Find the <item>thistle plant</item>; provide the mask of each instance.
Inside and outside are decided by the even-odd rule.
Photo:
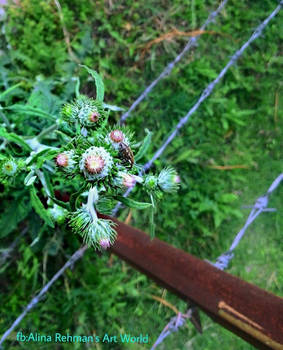
[[[99,250],[107,249],[114,243],[116,238],[115,223],[110,219],[101,218],[98,213],[109,215],[117,202],[121,202],[125,205],[137,209],[150,209],[151,236],[155,235],[153,219],[157,203],[164,193],[174,193],[178,188],[177,174],[173,168],[167,167],[158,174],[144,174],[138,161],[144,157],[150,144],[151,136],[149,131],[138,149],[133,133],[126,127],[118,125],[110,125],[109,120],[110,106],[104,104],[104,86],[101,78],[96,72],[85,67],[95,80],[96,86],[96,100],[77,93],[76,99],[62,106],[60,115],[56,117],[54,123],[36,137],[31,138],[18,136],[4,128],[0,129],[0,136],[5,140],[14,142],[22,147],[25,156],[19,159],[9,154],[2,156],[0,160],[1,174],[1,181],[11,182],[16,176],[20,176],[25,185],[30,188],[31,202],[35,210],[46,223],[50,226],[67,224],[73,232],[82,236],[85,243]],[[65,184],[71,189],[75,183],[77,187],[70,195],[69,202],[63,202],[55,197],[53,179],[64,179]],[[146,192],[149,198],[149,202],[139,202],[132,199],[123,197],[125,189],[137,186]],[[43,139],[47,137],[53,132],[57,137],[56,147],[42,143]],[[46,199],[46,204],[43,204],[38,192],[38,184],[42,185],[42,192]]]

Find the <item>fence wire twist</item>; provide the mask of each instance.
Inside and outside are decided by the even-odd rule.
[[[223,69],[215,80],[209,84],[205,90],[204,90],[196,104],[192,107],[185,117],[180,120],[175,129],[149,162],[144,165],[143,169],[144,171],[148,170],[156,159],[161,156],[161,155],[170,143],[176,136],[178,132],[186,123],[199,106],[212,92],[215,86],[226,73],[232,64],[233,65],[246,49],[255,39],[261,35],[262,31],[273,17],[279,12],[283,4],[283,0],[282,0],[272,13],[259,25],[253,34],[248,40],[232,57],[228,63]],[[87,249],[87,245],[76,251],[72,256],[65,264],[30,302],[23,311],[13,323],[9,329],[4,333],[0,341],[0,347],[5,340],[18,325],[26,315],[41,299],[55,281],[64,273],[67,268],[72,266],[75,262],[81,258]],[[180,321],[184,319],[186,314],[179,315],[179,321],[175,322],[175,326],[170,328],[176,330],[185,323]],[[169,333],[165,336],[168,336],[171,332],[169,331],[170,327],[168,329]]]

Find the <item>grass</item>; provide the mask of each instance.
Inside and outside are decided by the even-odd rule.
[[[155,165],[156,171],[167,165],[175,166],[182,180],[180,192],[161,201],[156,219],[158,238],[201,258],[213,260],[230,246],[233,238],[245,222],[248,212],[242,205],[251,204],[266,191],[274,179],[282,170],[282,120],[280,116],[282,88],[280,72],[280,43],[283,33],[279,31],[281,12],[267,28],[263,36],[255,42],[216,88],[214,93],[201,107]],[[69,1],[61,1],[62,8],[67,17],[66,24],[71,36],[73,49],[82,62],[99,71],[105,79],[107,103],[128,107],[144,88],[182,48],[188,38],[177,36],[168,41],[163,40],[144,51],[148,43],[170,32],[174,27],[185,32],[199,28],[211,10],[217,7],[216,1],[192,0],[187,6],[179,0],[173,2],[149,0],[145,3],[126,1],[120,3],[97,1],[95,11],[90,13],[94,2],[84,3],[84,16],[72,17]],[[37,308],[28,314],[19,327],[24,333],[53,334],[57,331],[75,334],[90,334],[149,333],[151,345],[174,313],[171,309],[152,299],[151,294],[162,297],[183,312],[186,308],[186,304],[116,258],[106,254],[99,256],[89,249],[83,259],[60,279]],[[218,20],[207,28],[216,34],[203,34],[197,48],[193,50],[132,114],[127,123],[138,136],[144,136],[144,127],[154,131],[154,138],[147,157],[151,157],[176,123],[191,107],[207,84],[215,77],[233,53],[251,34],[254,29],[276,6],[275,1],[255,2],[230,0]],[[14,253],[6,270],[2,270],[3,284],[0,289],[0,334],[8,327],[35,293],[39,291],[45,280],[49,280],[81,243],[78,238],[65,233],[45,231],[39,243],[30,247],[41,225],[39,218],[29,233]],[[250,227],[236,251],[232,264],[228,272],[282,297],[283,273],[281,242],[282,220],[282,186],[271,195],[270,206],[278,209],[276,213],[263,213]],[[24,90],[29,91],[36,76],[42,74],[56,82],[53,93],[72,92],[72,85],[67,83],[71,76],[81,74],[83,90],[92,95],[92,85],[68,58],[66,52],[56,61],[64,46],[62,34],[57,37],[58,55],[52,53],[52,64],[48,64],[49,57],[37,52],[37,47],[44,51],[46,42],[28,41],[32,29],[26,24],[25,35],[13,36],[12,44],[19,49],[10,63],[2,65],[2,72],[7,79],[24,79]],[[202,315],[204,334],[199,336],[190,324],[166,339],[160,349],[194,349],[211,350],[217,347],[234,350],[254,348]],[[149,218],[147,212],[133,211],[131,224],[147,231]],[[82,345],[29,344],[29,349],[82,349]],[[147,345],[122,346],[104,345],[97,343],[96,349],[149,349]],[[11,30],[21,26],[21,18],[11,14],[6,25]],[[55,21],[46,39],[48,44],[60,29],[60,21]],[[27,345],[14,341],[6,341],[5,349],[25,349]],[[43,14],[39,2],[25,1],[37,7],[38,16]],[[214,166],[236,166],[241,166],[231,170],[219,170]],[[15,232],[4,240],[6,246],[17,236]],[[119,113],[111,113],[111,122],[119,121]],[[123,211],[119,217],[124,220],[129,212]],[[29,57],[28,63],[20,59],[21,55]],[[143,195],[135,192],[137,199]]]

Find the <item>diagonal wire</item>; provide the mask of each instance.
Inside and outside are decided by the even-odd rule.
[[[161,80],[170,74],[173,69],[178,62],[183,58],[186,53],[190,51],[191,48],[195,46],[200,36],[198,35],[191,38],[183,49],[175,58],[172,62],[170,62],[162,72],[142,93],[134,102],[131,106],[128,111],[123,114],[120,119],[120,123],[123,124],[130,114],[138,105],[140,103],[144,100],[151,91],[159,82]],[[228,0],[224,0],[215,11],[211,12],[208,17],[204,24],[200,28],[200,30],[204,30],[209,24],[213,22],[226,4]]]
[[[155,154],[151,160],[144,166],[143,170],[148,170],[156,159],[160,156],[168,145],[173,139],[177,135],[178,131],[188,120],[192,113],[196,111],[199,106],[211,93],[215,86],[226,73],[229,67],[236,62],[237,59],[241,56],[244,51],[250,44],[253,41],[262,33],[262,31],[273,17],[279,12],[283,4],[283,0],[281,0],[279,5],[275,9],[257,28],[256,30],[250,38],[232,57],[228,63],[223,69],[218,76],[213,82],[209,84],[200,97],[198,101],[191,109],[185,117],[181,119],[173,133],[169,137],[163,145]],[[18,317],[11,326],[3,335],[0,341],[0,346],[4,341],[10,334],[19,324],[29,311],[39,302],[41,297],[46,293],[51,286],[65,271],[69,267],[82,257],[86,250],[88,246],[84,246],[76,251],[72,256],[65,264],[52,278],[42,289],[39,294],[34,297],[24,310]]]
[[[41,290],[36,296],[32,298],[31,302],[28,304],[24,310],[13,323],[9,329],[4,333],[0,341],[0,347],[2,346],[1,345],[10,334],[19,324],[29,311],[41,300],[43,296],[57,279],[64,273],[66,269],[70,267],[78,260],[82,257],[85,252],[87,248],[87,246],[83,246],[83,247],[76,251],[60,270],[55,274],[52,278]]]
[[[156,152],[152,158],[143,166],[142,171],[146,171],[150,169],[156,159],[160,157],[167,147],[173,140],[177,135],[180,129],[187,123],[191,116],[198,108],[205,99],[211,94],[215,87],[225,75],[230,67],[235,63],[244,52],[249,45],[257,38],[261,35],[263,30],[267,25],[270,21],[280,10],[283,4],[283,1],[280,1],[279,5],[275,9],[256,29],[250,38],[244,43],[240,49],[236,51],[229,61],[219,74],[203,91],[198,100],[195,104],[188,112],[178,123],[173,131],[158,150]],[[123,206],[119,202],[113,210],[113,215],[116,215],[121,206]],[[124,193],[124,197],[126,197],[130,194],[134,187],[131,187]]]
[[[150,161],[145,164],[144,169],[145,171],[149,169],[152,165],[155,160],[160,157],[169,144],[171,143],[178,133],[181,128],[186,124],[191,116],[198,108],[205,99],[211,94],[215,87],[225,75],[230,67],[235,63],[244,52],[251,43],[261,35],[263,30],[267,25],[270,21],[280,10],[283,4],[282,0],[279,5],[275,9],[256,29],[252,35],[232,57],[216,78],[210,83],[202,93],[198,100],[195,104],[183,118],[182,117],[174,130],[169,136],[163,144],[154,155]]]
[[[255,203],[252,207],[252,209],[244,225],[235,237],[228,251],[219,256],[216,261],[213,265],[218,268],[222,270],[226,269],[228,267],[229,263],[234,256],[233,251],[238,245],[243,237],[247,229],[252,223],[262,212],[275,211],[276,209],[271,208],[267,208],[269,199],[269,195],[278,187],[281,181],[283,181],[283,172],[275,179],[265,194],[257,199]]]

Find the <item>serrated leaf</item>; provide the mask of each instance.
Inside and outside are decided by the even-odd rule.
[[[138,161],[143,158],[143,157],[147,152],[149,148],[151,142],[152,134],[152,133],[147,130],[146,129],[147,135],[144,140],[138,152],[135,156],[135,161]]]
[[[102,102],[103,102],[104,98],[104,85],[103,81],[101,77],[96,71],[91,69],[88,67],[84,65],[79,65],[82,67],[86,69],[90,75],[94,78],[96,87],[96,99]]]
[[[54,224],[51,219],[47,211],[44,207],[37,194],[35,187],[32,185],[30,192],[31,203],[36,213],[45,221],[47,225],[53,228],[54,228]]]
[[[27,184],[29,181],[34,175],[34,170],[31,170],[25,178],[24,181],[24,185],[28,185]]]
[[[26,186],[29,186],[33,184],[37,177],[38,176],[33,176],[33,178],[32,176],[26,184]]]
[[[146,209],[152,206],[152,204],[151,203],[141,202],[136,201],[132,199],[127,198],[122,196],[116,196],[116,199],[128,207],[136,209]]]

